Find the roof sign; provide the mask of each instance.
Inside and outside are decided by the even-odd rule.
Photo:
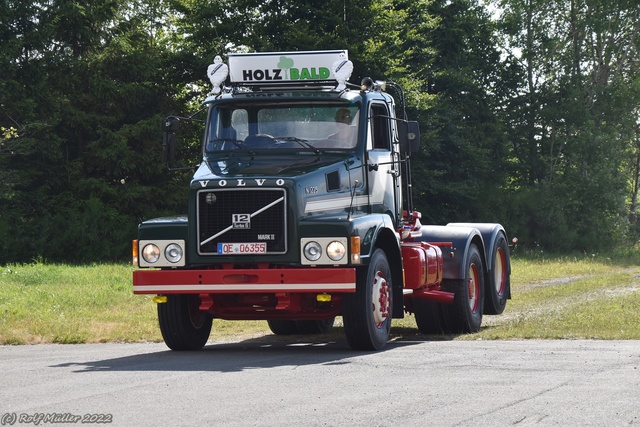
[[[344,85],[350,76],[353,66],[349,60],[347,50],[330,51],[284,52],[239,54],[233,53],[228,55],[229,67],[229,74],[231,83],[239,83],[247,85],[256,85],[302,83],[338,83],[339,89],[344,89]]]

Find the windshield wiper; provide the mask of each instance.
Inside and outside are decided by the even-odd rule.
[[[207,145],[211,144],[220,143],[224,143],[222,144],[229,142],[231,143],[242,150],[247,152],[251,154],[255,154],[254,151],[249,149],[243,145],[243,141],[241,140],[236,139],[232,138],[215,138],[217,139],[213,139],[209,140]],[[229,150],[211,150],[207,148],[207,152],[226,151],[231,151]]]
[[[303,147],[312,150],[317,154],[321,154],[319,149],[315,147],[306,140],[295,137],[290,136],[288,137],[277,137],[274,139],[285,141],[292,141],[297,143]]]

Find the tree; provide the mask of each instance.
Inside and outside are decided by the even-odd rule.
[[[181,90],[164,66],[169,51],[160,48],[167,35],[156,31],[151,23],[165,15],[160,9],[164,3],[107,0],[95,1],[65,1],[38,3],[16,2],[8,7],[8,21],[3,21],[1,54],[6,60],[6,79],[1,87],[3,103],[0,124],[5,128],[17,128],[19,138],[11,142],[20,147],[0,152],[0,162],[9,171],[0,196],[4,208],[0,228],[3,243],[0,262],[23,261],[39,256],[54,261],[76,261],[122,259],[126,257],[144,205],[149,214],[178,211],[178,206],[186,205],[186,194],[179,202],[177,195],[185,192],[183,184],[178,191],[159,161],[159,132],[161,120],[167,110],[179,110],[172,95]]]
[[[519,224],[518,232],[524,240],[557,250],[584,249],[615,244],[622,230],[625,177],[620,173],[624,160],[624,151],[629,143],[628,124],[634,101],[624,88],[636,78],[630,73],[637,49],[637,6],[629,2],[610,2],[594,0],[571,0],[548,2],[536,0],[506,0],[500,2],[505,66],[521,78],[518,86],[504,92],[502,119],[508,124],[509,138],[513,142],[515,168],[512,185],[514,191],[512,223]]]
[[[410,117],[417,118],[422,128],[422,153],[413,157],[415,204],[431,224],[453,221],[500,221],[523,242],[558,250],[585,249],[617,242],[631,224],[637,231],[628,235],[638,240],[638,195],[640,184],[639,76],[640,10],[635,0],[492,0],[493,10],[471,0],[329,0],[324,2],[281,0],[59,0],[54,2],[6,0],[0,4],[0,143],[0,262],[27,261],[37,256],[56,261],[127,259],[130,241],[141,218],[186,211],[188,173],[168,174],[160,160],[160,123],[164,116],[196,114],[209,85],[205,73],[214,56],[231,51],[269,51],[347,49],[355,67],[351,81],[357,83],[365,76],[401,83]],[[197,163],[199,138],[188,138],[180,147]]]
[[[508,147],[502,126],[495,113],[497,108],[495,92],[500,74],[499,59],[492,20],[484,8],[468,0],[434,1],[426,11],[437,20],[437,24],[426,27],[422,37],[430,41],[432,61],[420,71],[427,83],[424,89],[435,98],[420,114],[423,119],[423,156],[416,158],[414,164],[414,186],[419,192],[415,203],[426,215],[430,223],[445,223],[455,221],[503,221],[506,217],[503,189],[508,171]]]

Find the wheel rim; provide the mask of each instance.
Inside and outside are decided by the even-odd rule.
[[[391,298],[388,283],[380,271],[375,274],[372,290],[372,301],[373,317],[376,328],[382,328],[389,315]]]
[[[193,297],[195,296],[190,296],[188,302],[188,306],[189,318],[192,325],[195,329],[200,329],[205,323],[206,315],[203,311],[199,310],[199,298]]]
[[[495,286],[498,296],[502,296],[504,294],[506,286],[506,279],[507,275],[506,270],[505,254],[503,248],[499,247],[496,254],[495,264],[494,271],[494,282]]]
[[[480,279],[478,269],[476,265],[472,263],[469,269],[468,284],[468,291],[469,305],[473,313],[477,312],[479,308],[480,298]]]

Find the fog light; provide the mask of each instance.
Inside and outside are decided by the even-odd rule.
[[[332,298],[333,297],[329,294],[318,294],[316,297],[317,302],[326,303],[331,302]]]
[[[157,245],[153,244],[148,244],[143,248],[142,252],[142,256],[146,262],[151,264],[155,263],[159,260],[160,256],[160,250]]]
[[[322,253],[322,247],[318,242],[312,241],[305,245],[304,250],[304,256],[310,261],[317,261],[321,257]]]
[[[327,247],[327,255],[331,260],[335,261],[339,261],[345,257],[346,251],[345,246],[341,242],[337,241],[332,241]]]
[[[165,248],[165,256],[168,261],[172,263],[176,263],[180,261],[182,259],[183,255],[183,250],[178,244],[172,243]]]

